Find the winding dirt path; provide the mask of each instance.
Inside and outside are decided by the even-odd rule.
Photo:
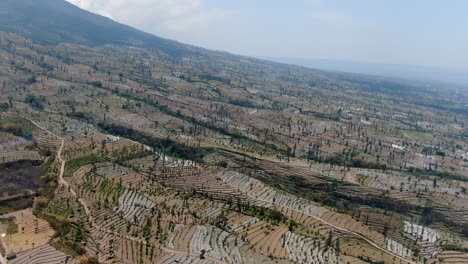
[[[56,154],[57,158],[61,164],[58,178],[58,182],[60,186],[65,186],[72,194],[76,198],[78,198],[76,192],[72,189],[67,181],[63,177],[64,170],[65,166],[65,162],[61,156],[64,146],[65,142],[63,138],[57,135],[45,128],[41,126],[37,123],[29,118],[25,117],[27,119],[36,126],[41,129],[60,139],[61,141],[61,145]],[[353,231],[348,230],[334,225],[323,220],[317,217],[295,209],[289,208],[291,210],[304,214],[317,220],[336,229],[344,232],[349,233],[362,239],[377,249],[395,257],[403,261],[408,263],[415,264],[415,263],[389,251],[376,244],[376,243],[362,235]],[[82,198],[79,198],[79,202],[84,207],[85,213],[89,219],[92,225],[99,229],[103,230],[105,229],[94,223],[89,209],[85,202]],[[168,253],[176,253],[192,256],[195,254],[184,252],[178,251],[166,248],[161,248]],[[260,199],[250,196],[250,198],[265,202],[270,203],[272,202]],[[226,263],[216,259],[209,258],[211,260],[216,261],[219,263]],[[130,237],[126,237],[124,238],[133,240],[136,238]]]
[[[61,143],[56,155],[57,160],[60,162],[60,168],[58,178],[58,182],[60,186],[64,186],[69,189],[69,184],[64,180],[63,175],[64,171],[65,163],[61,156],[64,146],[65,142],[63,138],[57,135],[45,128],[40,125],[33,120],[27,117],[24,116],[22,117],[28,120],[37,127],[46,132],[59,139],[60,139]],[[76,197],[76,192],[75,194],[73,190],[72,194]]]
[[[78,198],[77,194],[70,186],[70,185],[63,177],[65,165],[66,162],[62,159],[61,155],[64,147],[65,141],[63,138],[43,127],[30,118],[22,116],[28,120],[37,127],[59,139],[60,139],[61,143],[59,148],[56,154],[57,159],[60,163],[60,168],[58,178],[58,182],[59,186],[63,186],[69,190],[73,197]],[[85,213],[89,220],[92,226],[98,229],[111,234],[130,240],[137,242],[142,243],[146,246],[146,241],[130,236],[123,235],[106,229],[96,224],[93,219],[90,211],[84,200],[81,198],[78,199],[80,203],[84,209]],[[198,257],[199,255],[194,253],[179,251],[164,247],[160,248],[167,253],[173,253],[180,254],[188,256],[194,256]],[[220,260],[209,256],[205,256],[205,258],[211,260],[216,263],[222,264],[226,264],[226,262]],[[5,264],[7,263],[2,263],[2,259],[0,257],[0,264]]]
[[[415,262],[411,261],[400,256],[387,250],[388,249],[383,248],[371,240],[367,238],[363,235],[359,233],[342,228],[327,222],[324,220],[320,218],[299,210],[291,208],[286,208],[288,209],[302,214],[313,218],[322,223],[332,227],[336,229],[353,235],[365,241],[377,249],[397,258],[407,263],[416,264]],[[257,198],[247,194],[245,194],[245,195],[255,200],[276,205],[270,201],[265,200]],[[279,206],[285,208],[287,207],[281,206]]]

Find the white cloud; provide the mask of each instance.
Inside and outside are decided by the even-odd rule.
[[[190,40],[197,36],[206,34],[209,29],[210,25],[220,22],[229,15],[228,11],[217,8],[209,8],[204,5],[203,0],[66,0],[69,2],[89,11],[108,17],[117,21],[160,36],[191,42]]]

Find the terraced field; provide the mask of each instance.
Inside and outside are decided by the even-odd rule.
[[[16,258],[8,262],[14,264],[28,264],[32,263],[39,264],[63,264],[61,263],[69,264],[79,263],[70,256],[68,256],[52,247],[49,245],[45,245],[17,254]]]
[[[54,233],[54,231],[48,223],[48,222],[33,215],[31,209],[27,209],[18,211],[1,216],[4,218],[8,218],[12,217],[15,225],[17,225],[16,232],[6,236],[3,241],[7,250],[7,254],[10,254],[27,251],[32,249],[46,245]]]
[[[146,35],[106,20],[104,29],[101,18],[83,13],[65,1],[52,0],[44,1],[17,0],[1,2],[0,63],[0,264],[10,263],[103,263],[116,264],[185,263],[305,263],[381,264],[468,263],[468,157],[466,92],[461,88],[368,76],[320,71],[206,50]],[[55,21],[37,32],[31,30],[49,20]],[[81,26],[82,30],[70,30],[70,23]],[[11,14],[17,14],[18,19],[11,23]],[[36,22],[24,24],[27,19]]]

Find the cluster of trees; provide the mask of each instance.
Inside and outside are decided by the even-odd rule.
[[[154,137],[133,129],[129,128],[116,124],[111,124],[99,122],[98,126],[105,131],[110,134],[131,139],[138,142],[151,147],[160,151],[166,154],[176,157],[188,160],[192,160],[200,163],[203,162],[203,157],[212,151],[211,149],[194,147],[181,144],[167,138],[163,139]]]
[[[44,108],[43,103],[45,100],[45,98],[41,96],[41,97],[36,96],[31,94],[28,94],[25,99],[25,103],[26,103],[32,107],[38,109],[43,110]]]
[[[198,77],[203,80],[208,81],[216,81],[220,82],[224,84],[230,85],[231,84],[231,80],[222,77],[209,74],[205,74],[203,75],[199,75]]]
[[[466,177],[442,171],[429,170],[425,170],[411,167],[407,171],[415,175],[420,176],[427,175],[434,176],[445,179],[461,181],[466,182],[468,182],[468,177]]]
[[[47,221],[55,231],[54,237],[55,239],[52,243],[53,246],[62,251],[68,252],[75,256],[84,255],[86,252],[81,243],[85,238],[85,235],[82,227],[69,221],[60,219],[53,215],[44,213],[40,213],[39,217]]]
[[[0,103],[0,111],[7,111],[11,106],[9,103]]]
[[[275,225],[282,223],[288,224],[288,218],[280,212],[277,210],[273,208],[268,208],[256,206],[245,203],[240,204],[239,203],[238,206],[239,211],[244,214],[254,216],[260,219]]]
[[[32,124],[28,121],[24,119],[18,118],[6,118],[2,120],[0,120],[0,131],[13,134],[14,135],[19,137],[23,137],[24,139],[31,140],[32,138]]]
[[[101,162],[108,161],[108,158],[95,154],[90,154],[85,156],[84,156],[74,159],[67,161],[65,165],[64,172],[64,176],[68,176],[81,167],[88,164],[93,164]]]

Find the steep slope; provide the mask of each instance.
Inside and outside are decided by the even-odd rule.
[[[0,31],[16,33],[30,39],[48,44],[56,44],[64,42],[89,46],[99,46],[109,44],[125,46],[132,46],[143,47],[164,57],[173,62],[183,57],[206,60],[213,70],[219,70],[241,62],[243,69],[252,66],[255,71],[250,73],[258,76],[271,75],[279,76],[278,81],[290,78],[291,69],[295,72],[305,72],[310,78],[310,85],[336,85],[346,89],[353,88],[372,92],[376,90],[388,94],[398,93],[403,94],[416,91],[433,96],[436,90],[425,88],[426,84],[358,74],[335,73],[277,63],[235,55],[217,51],[213,51],[162,38],[114,21],[108,18],[84,10],[64,0],[1,0],[0,5]],[[466,114],[467,109],[461,109],[459,105],[451,105],[445,104],[444,109],[458,113]]]
[[[17,33],[38,41],[55,44],[61,42],[69,42],[93,46],[95,45],[112,44],[131,45],[149,47],[165,53],[171,56],[183,56],[188,54],[192,55],[202,52],[202,49],[194,47],[158,37],[116,22],[108,18],[94,14],[79,8],[63,0],[2,0],[0,3],[0,31],[4,31]]]

